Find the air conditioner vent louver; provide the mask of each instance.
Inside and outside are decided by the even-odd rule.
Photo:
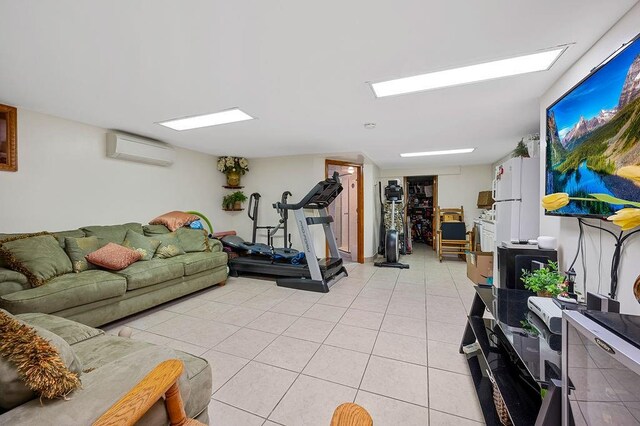
[[[107,157],[131,161],[164,166],[168,166],[174,163],[176,153],[173,147],[168,144],[125,134],[115,133],[107,133],[106,144]]]

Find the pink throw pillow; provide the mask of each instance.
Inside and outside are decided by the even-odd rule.
[[[142,255],[140,252],[128,248],[114,243],[108,243],[107,245],[85,256],[86,260],[95,265],[111,270],[118,271],[123,269],[141,259]]]
[[[173,212],[166,213],[150,221],[149,224],[156,225],[160,224],[166,226],[169,230],[173,232],[182,227],[190,224],[195,221],[199,219],[199,217],[195,215],[186,213],[179,211],[171,211]]]

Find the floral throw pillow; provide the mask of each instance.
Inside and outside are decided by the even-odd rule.
[[[86,259],[93,264],[111,270],[118,271],[124,269],[130,265],[141,259],[142,255],[140,252],[131,249],[114,243],[108,243],[107,245],[87,255]]]
[[[91,269],[95,269],[95,266],[87,261],[85,256],[99,249],[100,246],[97,237],[92,236],[90,237],[81,237],[83,238],[67,237],[64,238],[65,246],[65,250],[72,263],[73,271],[77,273]]]
[[[147,237],[132,230],[128,230],[122,246],[132,249],[141,253],[141,260],[147,261],[152,259],[157,249],[161,243],[160,239]]]
[[[161,235],[157,235],[153,238],[160,240],[161,244],[156,251],[154,257],[159,258],[169,258],[180,255],[185,254],[185,251],[182,246],[176,232],[172,232],[170,233]]]

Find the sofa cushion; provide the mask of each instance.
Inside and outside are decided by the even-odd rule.
[[[112,271],[119,271],[127,267],[141,259],[142,255],[140,252],[131,249],[114,243],[109,243],[101,248],[87,255],[86,258],[89,262]]]
[[[35,326],[49,331],[64,339],[68,344],[73,346],[74,344],[105,334],[102,330],[87,326],[81,323],[64,318],[58,316],[40,313],[26,313],[16,315],[16,317],[31,326]]]
[[[107,335],[74,345],[74,349],[86,369],[99,369],[106,365],[117,365],[120,359],[125,359],[135,353],[144,353],[152,350],[159,351],[162,347],[133,338],[129,339]],[[206,408],[211,397],[212,379],[211,368],[205,360],[196,356],[176,350],[174,358],[180,359],[184,364],[184,370],[189,383],[184,386],[181,378],[180,388],[187,414],[193,416]]]
[[[52,398],[61,397],[76,389],[80,386],[79,376],[82,370],[82,364],[68,343],[53,333],[35,326],[30,326],[5,311],[0,310],[0,389],[0,408],[8,410],[24,403],[40,395],[45,398]]]
[[[116,273],[126,278],[128,291],[149,286],[170,280],[182,277],[184,274],[184,269],[182,265],[177,263],[168,262],[162,259],[153,259],[147,262],[138,262]]]
[[[212,253],[210,252],[198,252],[196,253],[188,253],[166,260],[170,262],[183,264],[184,270],[184,275],[187,276],[194,275],[201,272],[217,268],[227,264],[227,254],[223,252]]]
[[[128,230],[122,246],[132,249],[141,253],[141,260],[147,261],[152,259],[157,249],[162,244],[160,240],[142,235],[132,230]]]
[[[154,237],[162,242],[156,251],[154,257],[164,259],[180,255],[185,253],[184,249],[182,248],[179,240],[175,231],[168,234],[158,235]]]
[[[64,237],[64,249],[72,263],[73,271],[77,273],[92,269],[96,269],[96,266],[86,260],[86,256],[91,253],[99,249],[99,243],[97,237],[93,236],[89,237],[83,237],[79,238],[73,237]]]
[[[176,350],[179,359],[184,363],[184,367],[189,381],[191,391],[188,399],[185,403],[185,411],[192,416],[205,410],[211,399],[210,393],[212,389],[212,370],[208,362],[201,358],[187,353]]]
[[[121,245],[125,238],[127,230],[131,229],[141,234],[143,233],[141,224],[137,223],[127,223],[120,225],[96,226],[89,226],[81,228],[84,232],[86,236],[95,236],[99,239],[100,246],[103,246],[110,242]]]
[[[56,238],[57,239],[60,246],[64,249],[65,247],[65,239],[66,237],[73,238],[80,238],[85,237],[85,235],[83,231],[79,229],[75,229],[77,230],[61,231],[57,231],[52,233]]]
[[[0,301],[0,307],[14,313],[38,312],[47,313],[52,313],[77,306],[123,295],[126,291],[127,283],[125,278],[116,274],[99,270],[91,270],[76,274],[66,274],[51,280],[47,285],[1,296]]]
[[[72,271],[72,266],[70,260],[64,251],[59,245],[55,237],[46,233],[21,236],[14,239],[4,240],[0,245],[0,252],[7,260],[11,269],[23,273],[27,278],[32,286],[36,287],[44,284],[55,277]]]
[[[206,231],[202,229],[179,228],[176,232],[181,245],[185,252],[189,253],[192,252],[198,252],[211,251],[208,242],[208,235]]]
[[[165,226],[160,224],[158,225],[144,225],[143,228],[144,235],[149,236],[154,236],[154,235],[170,233],[171,231]]]
[[[165,226],[171,231],[175,231],[180,228],[184,226],[188,225],[192,222],[199,219],[198,216],[180,211],[171,211],[155,218],[150,221],[149,220],[149,224],[154,225],[160,224]]]
[[[37,400],[30,401],[0,416],[0,424],[15,425],[91,425],[105,412],[161,362],[170,359],[174,359],[178,356],[175,351],[169,348],[160,346],[151,346],[136,352],[131,353],[102,367],[86,373],[82,375],[83,388],[75,392],[69,400],[52,400],[43,405]],[[159,400],[154,407],[135,424],[145,425],[165,425],[169,424],[163,402]],[[190,395],[191,389],[184,373],[179,380],[181,395]],[[204,393],[211,393],[211,388],[199,390]],[[190,398],[184,397],[185,406],[188,406]],[[198,413],[187,412],[188,416],[195,417]],[[150,419],[149,414],[159,414],[161,419],[155,416]],[[154,412],[155,407],[160,410]]]

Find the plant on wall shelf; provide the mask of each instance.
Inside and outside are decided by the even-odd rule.
[[[249,171],[249,164],[247,159],[243,157],[224,156],[218,158],[217,169],[227,176],[227,182],[229,186],[238,186],[240,183],[240,177]]]
[[[523,269],[523,274],[521,279],[524,283],[525,288],[538,294],[538,296],[551,297],[566,293],[567,287],[564,281],[564,277],[558,271],[558,262],[549,262],[547,266],[541,269],[533,271],[528,271]]]
[[[241,208],[241,204],[247,200],[246,195],[241,191],[237,191],[223,197],[222,206],[225,209],[230,210],[235,209],[239,210]]]
[[[524,144],[524,139],[521,139],[517,144],[516,148],[512,151],[513,157],[521,157],[528,158],[530,157],[528,149],[525,143]]]

